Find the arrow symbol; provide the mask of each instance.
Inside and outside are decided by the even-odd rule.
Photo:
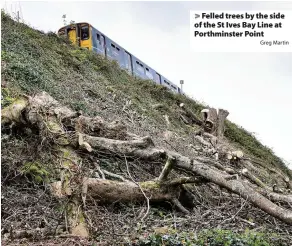
[[[195,14],[195,19],[199,18],[201,16],[199,14]]]

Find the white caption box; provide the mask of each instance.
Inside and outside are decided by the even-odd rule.
[[[280,10],[266,11],[214,11],[190,11],[190,43],[192,51],[201,52],[292,52],[292,11],[284,11]]]

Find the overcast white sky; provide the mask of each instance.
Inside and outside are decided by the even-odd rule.
[[[197,10],[282,10],[292,10],[292,2],[202,2],[106,2],[20,2],[23,19],[35,28],[45,31],[56,31],[63,26],[62,14],[66,14],[68,21],[73,20],[77,22],[88,22],[123,47],[173,82],[179,85],[179,79],[185,79],[184,89],[187,94],[191,95],[196,99],[216,108],[223,107],[230,112],[229,119],[248,130],[255,133],[258,139],[265,145],[271,147],[278,156],[291,163],[290,168],[292,168],[292,135],[291,131],[292,121],[291,109],[292,105],[292,53],[194,53],[189,46],[189,10]],[[6,9],[11,12],[12,3],[6,1]]]

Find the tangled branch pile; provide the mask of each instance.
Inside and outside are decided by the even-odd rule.
[[[167,201],[175,205],[179,211],[189,215],[191,208],[187,208],[187,204],[193,204],[194,195],[192,191],[192,184],[200,185],[207,183],[212,183],[240,196],[270,215],[292,226],[292,211],[280,205],[292,203],[292,196],[288,193],[292,183],[282,172],[278,175],[287,183],[287,189],[281,193],[277,193],[275,188],[269,187],[250,171],[255,168],[251,160],[244,158],[242,152],[231,150],[218,136],[222,136],[222,130],[217,131],[219,135],[215,136],[202,130],[194,137],[204,146],[202,150],[214,154],[209,157],[196,156],[194,159],[176,152],[156,147],[149,136],[138,136],[127,131],[126,127],[119,122],[106,123],[101,117],[90,118],[61,105],[45,91],[34,96],[23,96],[2,110],[2,124],[15,128],[22,129],[29,128],[37,131],[44,140],[49,142],[51,147],[58,159],[56,169],[59,170],[57,180],[49,184],[51,188],[51,192],[58,200],[68,196],[70,200],[66,206],[66,225],[72,235],[89,237],[88,224],[84,211],[88,198],[93,199],[99,204],[122,202],[127,203],[135,203],[147,200],[147,210],[141,216],[142,220],[148,215],[151,202],[158,202]],[[149,164],[165,162],[159,176],[153,179],[137,182],[132,178],[127,165],[127,170],[131,179],[101,169],[96,158],[101,151],[123,159],[125,163],[134,158],[138,158]],[[95,167],[90,176],[81,171],[83,154],[91,156]],[[172,172],[179,172],[183,174],[174,178],[169,178]],[[231,166],[236,165],[242,167],[240,172]],[[226,160],[232,165],[226,166]],[[106,180],[106,176],[112,178]],[[220,124],[225,121],[221,119]]]

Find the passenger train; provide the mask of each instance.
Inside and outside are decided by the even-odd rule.
[[[176,93],[183,94],[181,90],[178,86],[171,82],[166,78],[136,57],[128,51],[109,38],[103,33],[98,30],[88,23],[83,22],[81,23],[76,23],[68,25],[63,27],[58,30],[58,36],[64,35],[68,37],[71,41],[73,43],[81,47],[83,47],[93,51],[94,52],[106,56],[107,58],[116,60],[119,64],[121,68],[126,69],[131,75],[139,77],[143,79],[148,79],[152,80],[156,83],[165,86],[171,90]]]

